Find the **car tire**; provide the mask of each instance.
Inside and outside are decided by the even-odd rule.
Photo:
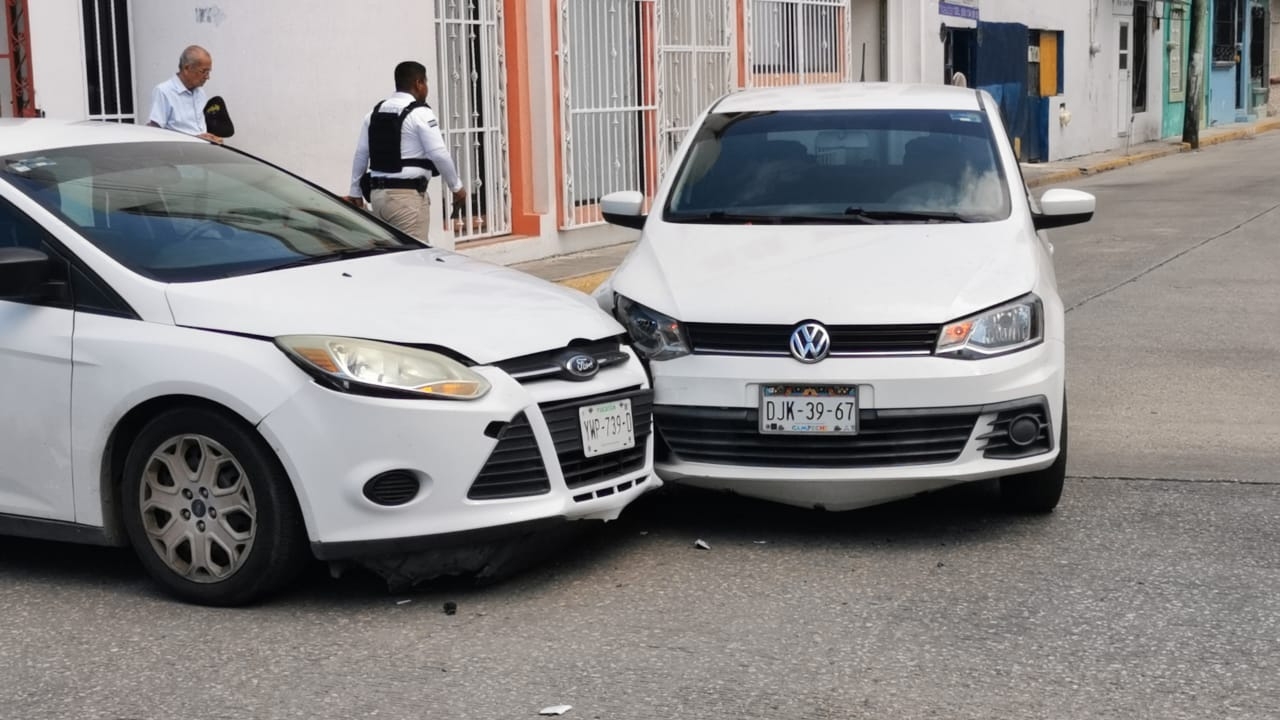
[[[127,533],[138,557],[149,574],[172,595],[191,603],[215,606],[237,606],[260,600],[290,582],[304,566],[309,553],[296,499],[279,461],[259,435],[239,419],[207,408],[187,407],[166,411],[145,424],[127,453],[120,499]]]
[[[1052,512],[1059,503],[1064,487],[1068,449],[1068,419],[1066,402],[1064,397],[1061,431],[1059,441],[1059,453],[1052,465],[1038,471],[1000,478],[1001,501],[1005,508],[1013,512],[1028,514],[1046,514]]]

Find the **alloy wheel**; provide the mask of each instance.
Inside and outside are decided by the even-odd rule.
[[[223,446],[209,437],[197,433],[173,437],[159,445],[145,462],[138,495],[143,528],[155,554],[177,575],[195,583],[214,583],[227,579],[242,567],[251,553],[258,528],[258,516],[251,481],[238,460]]]

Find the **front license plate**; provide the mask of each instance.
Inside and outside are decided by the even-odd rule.
[[[630,398],[581,407],[579,413],[584,455],[590,457],[606,454],[635,447],[635,435],[631,401]]]
[[[762,385],[759,408],[759,431],[764,434],[856,434],[858,430],[858,415],[857,386]]]

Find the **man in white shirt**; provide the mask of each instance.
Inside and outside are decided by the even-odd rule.
[[[357,207],[364,207],[360,184],[362,176],[369,170],[371,190],[369,196],[374,215],[421,241],[427,242],[430,220],[430,202],[426,190],[431,176],[439,174],[451,192],[454,204],[463,204],[467,195],[439,128],[437,117],[425,103],[428,90],[425,66],[416,62],[406,60],[395,67],[396,92],[381,102],[364,118],[353,159],[351,182],[347,202]]]
[[[220,143],[222,139],[207,132],[204,110],[207,100],[203,86],[211,74],[212,62],[210,54],[202,47],[193,45],[186,48],[181,54],[177,74],[156,86],[152,93],[152,105],[147,125],[175,130]]]

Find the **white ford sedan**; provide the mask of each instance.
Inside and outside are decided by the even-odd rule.
[[[1067,454],[1067,408],[1064,369],[1064,310],[1055,285],[1051,246],[1040,230],[1089,220],[1095,198],[1079,191],[1052,189],[1037,202],[1029,197],[995,102],[984,92],[951,87],[877,83],[745,90],[720,99],[693,125],[650,204],[635,190],[609,194],[601,203],[607,221],[642,230],[642,238],[596,297],[627,326],[635,347],[647,358],[655,393],[658,474],[664,479],[802,506],[841,510],[871,505],[967,481],[999,477],[1003,498],[1017,511],[1049,512],[1060,502]]]
[[[514,271],[422,245],[296,177],[231,149],[153,128],[40,120],[0,120],[0,513],[0,533],[102,544],[132,544],[148,571],[172,594],[202,604],[242,604],[286,583],[309,554],[334,563],[363,563],[395,581],[415,581],[444,573],[483,572],[543,526],[574,519],[611,519],[640,494],[660,484],[651,474],[651,389],[618,324],[585,296]]]

